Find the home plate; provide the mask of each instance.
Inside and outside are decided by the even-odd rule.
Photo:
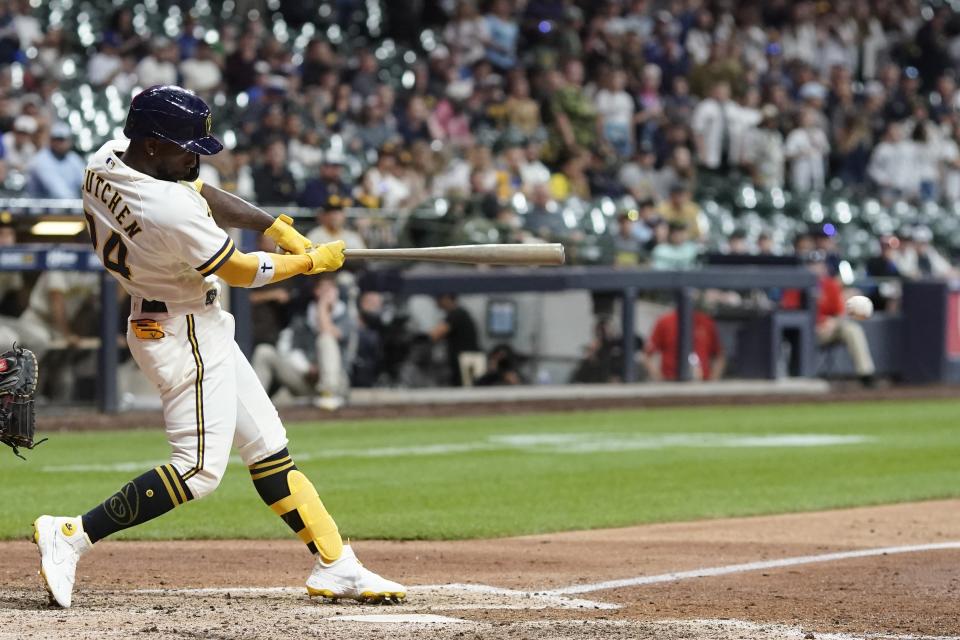
[[[326,618],[326,620],[335,621],[344,621],[387,624],[404,623],[452,624],[469,624],[469,621],[445,616],[429,614],[388,614],[378,615],[375,614],[371,615],[360,615],[334,616]]]

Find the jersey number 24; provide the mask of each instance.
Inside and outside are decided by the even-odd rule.
[[[105,242],[102,251],[102,262],[107,269],[116,273],[128,280],[132,279],[127,260],[128,249],[117,231],[113,230]],[[91,240],[95,251],[99,249],[97,231],[93,215],[84,211]]]

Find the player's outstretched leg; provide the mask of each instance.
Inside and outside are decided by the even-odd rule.
[[[41,516],[34,523],[34,541],[38,546],[41,558],[40,573],[53,602],[65,608],[70,607],[77,563],[82,555],[97,541],[113,533],[151,520],[192,499],[193,495],[174,467],[168,464],[154,469],[132,480],[102,503],[82,516],[68,517]]]
[[[306,476],[297,469],[286,448],[279,452],[248,467],[256,489],[265,503],[284,520],[317,558],[315,566],[305,585],[311,597],[318,596],[335,599],[348,598],[364,602],[399,601],[405,597],[406,589],[398,583],[385,579],[362,566],[349,545],[343,545],[337,526],[325,508],[315,488]]]

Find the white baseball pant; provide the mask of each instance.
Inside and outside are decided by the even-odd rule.
[[[287,444],[286,433],[277,413],[250,364],[234,340],[234,317],[215,304],[191,314],[181,315],[133,313],[130,319],[152,318],[160,323],[164,336],[158,339],[139,338],[130,326],[127,335],[131,353],[143,372],[158,388],[161,394],[167,437],[172,449],[171,462],[181,474],[196,499],[202,497],[216,489],[226,469],[232,444],[236,446],[244,464],[251,465],[283,449]]]

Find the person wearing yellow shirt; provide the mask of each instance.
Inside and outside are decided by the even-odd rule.
[[[671,187],[668,199],[659,205],[658,212],[665,221],[671,224],[677,224],[685,226],[689,234],[690,239],[698,242],[704,239],[705,233],[704,225],[701,219],[701,208],[691,200],[691,192],[689,186],[683,182],[676,182]]]

